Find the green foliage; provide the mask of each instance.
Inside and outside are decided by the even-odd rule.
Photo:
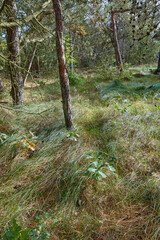
[[[74,129],[76,130],[74,132],[70,132],[67,136],[68,139],[72,141],[76,141],[78,140],[76,139],[80,137],[78,133],[77,134],[78,129]]]
[[[47,223],[49,219],[50,220],[54,223],[56,223],[58,220],[54,217],[52,217],[52,212],[49,213],[45,212],[44,215],[40,215],[36,217],[37,225],[35,228],[31,229],[32,228],[27,228],[24,230],[22,230],[22,227],[18,225],[15,219],[12,220],[9,224],[9,226],[7,232],[5,233],[4,234],[2,238],[4,240],[29,240],[27,239],[34,240],[44,240],[49,238],[50,237],[50,233],[46,230]]]
[[[15,219],[14,219],[10,222],[9,226],[10,225],[7,232],[3,235],[2,239],[5,240],[28,240],[29,238],[31,229],[28,228],[24,230],[21,229],[21,226],[18,225]],[[32,240],[34,240],[33,238]]]
[[[11,145],[15,147],[16,148],[20,147],[21,148],[25,149],[27,152],[29,149],[33,151],[35,150],[35,145],[34,141],[38,139],[37,138],[32,132],[26,133],[18,132],[20,133],[13,134],[10,136],[6,135],[8,134],[2,133],[0,135],[0,143],[1,143],[0,145],[4,145],[5,144],[11,146]]]
[[[133,79],[133,76],[131,71],[129,70],[128,65],[125,65],[122,72],[121,72],[116,68],[118,67],[114,67],[107,65],[108,66],[103,66],[97,69],[97,73],[99,74],[100,78],[100,79],[105,80],[123,81],[125,81],[123,80],[128,81],[129,81]]]
[[[76,74],[78,73],[72,73],[70,70],[68,74],[70,85],[72,85],[73,86],[82,84],[84,81],[84,80],[81,75]]]
[[[107,169],[111,172],[109,173],[115,174],[114,172],[116,171],[114,167],[109,164],[117,159],[116,158],[112,158],[108,161],[110,162],[104,161],[105,160],[101,157],[103,157],[103,153],[101,152],[99,152],[96,154],[95,161],[91,162],[88,169],[85,174],[87,176],[92,176],[92,178],[96,180],[101,180],[99,179],[104,178],[104,180],[107,176],[105,172],[103,171]],[[92,158],[90,159],[94,158],[92,156],[88,156],[87,159]]]
[[[128,113],[127,107],[122,104],[121,103],[121,107],[118,106],[116,102],[115,103],[115,109],[119,111],[123,114],[124,113]],[[130,106],[130,105],[129,104],[129,106]]]
[[[70,68],[70,64],[73,63],[77,63],[76,59],[71,55],[71,42],[70,44],[71,39],[70,38],[66,36],[65,38],[64,36],[65,46],[65,55],[67,67],[69,69]]]
[[[4,133],[0,133],[0,143],[3,144],[6,142],[7,142],[7,141],[9,137],[8,135]],[[3,124],[3,121],[2,122]]]
[[[30,231],[30,234],[31,240],[41,240],[48,239],[50,236],[50,234],[46,229],[47,222],[50,218],[51,220],[52,212],[49,213],[45,212],[44,215],[40,215],[36,217],[36,220],[38,224],[35,228]],[[55,221],[55,218],[52,219]]]

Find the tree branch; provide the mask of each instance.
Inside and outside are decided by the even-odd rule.
[[[37,43],[36,41],[33,52],[30,63],[29,64],[29,65],[26,76],[25,77],[24,82],[23,82],[25,86],[30,70],[33,62],[33,61],[37,48]]]
[[[0,14],[1,14],[4,8],[6,2],[5,1],[5,0],[4,1],[0,10]]]
[[[24,19],[20,21],[8,23],[9,22],[2,22],[0,23],[0,27],[5,27],[3,28],[10,27],[14,27],[24,25],[22,24],[30,22],[33,18],[35,18],[44,11],[44,7],[45,9],[49,4],[51,1],[52,0],[49,0],[47,1],[43,4],[42,5],[41,9],[36,11],[36,12],[28,16]]]
[[[123,9],[125,10],[120,10],[112,11],[111,14],[115,14],[127,12],[131,11],[131,9]]]

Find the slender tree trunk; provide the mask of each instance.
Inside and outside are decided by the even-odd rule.
[[[115,16],[113,12],[111,17],[112,21],[113,33],[114,44],[116,59],[117,65],[118,67],[122,72],[123,68],[123,63],[120,50],[118,39],[117,28],[115,20]]]
[[[27,73],[24,80],[24,86],[26,82],[31,68],[33,61],[37,48],[37,43],[35,43],[35,44],[32,56],[28,67]]]
[[[73,74],[74,70],[74,61],[73,63],[74,55],[74,46],[72,42],[71,47],[71,70]]]
[[[20,66],[20,57],[19,52],[20,54],[19,45],[19,38],[18,27],[11,27],[7,28],[7,37],[8,57],[10,70],[11,82],[11,94],[13,101],[13,105],[22,105],[24,102],[23,85],[23,81]],[[6,0],[6,12],[7,20],[8,22],[12,22],[17,20],[17,16],[16,1],[14,0]]]
[[[157,73],[160,74],[160,51],[158,54],[158,60]]]
[[[70,67],[72,74],[74,71],[74,64],[73,60],[74,56],[74,47],[73,38],[73,34],[71,30],[70,32],[70,40],[71,38],[70,42],[71,40],[70,44],[71,54],[71,60]]]
[[[97,54],[96,48],[95,47],[93,52],[94,56],[94,66],[96,66],[96,62]]]
[[[4,92],[4,88],[3,83],[1,77],[0,80],[0,93],[3,93]]]
[[[36,56],[36,62],[35,66],[36,70],[36,77],[40,77],[40,69],[39,56]]]
[[[74,129],[71,110],[71,104],[70,89],[68,75],[66,65],[64,48],[63,39],[63,25],[64,19],[62,13],[62,9],[61,5],[60,0],[52,0],[55,13],[56,27],[56,44],[59,66],[60,83],[61,87],[62,99],[63,107],[65,122],[67,129]]]

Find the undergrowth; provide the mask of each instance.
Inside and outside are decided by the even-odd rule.
[[[17,224],[18,234],[22,234],[27,229],[36,229],[37,239],[41,239],[42,235],[40,224],[35,220],[39,218],[45,223],[42,228],[46,231],[48,239],[96,239],[109,239],[158,240],[160,232],[160,174],[160,155],[159,151],[160,145],[160,95],[159,76],[141,76],[136,78],[133,74],[127,79],[118,79],[118,73],[114,79],[106,77],[100,78],[99,74],[95,73],[91,75],[86,73],[83,77],[85,84],[81,81],[71,87],[74,122],[77,130],[73,132],[66,131],[64,126],[59,86],[57,80],[42,80],[36,84],[40,87],[26,88],[26,106],[22,109],[10,110],[5,108],[0,110],[0,157],[1,177],[0,192],[0,206],[1,238],[13,223]]]

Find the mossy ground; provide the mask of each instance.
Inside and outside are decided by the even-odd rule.
[[[93,71],[84,71],[84,82],[71,87],[73,119],[80,136],[70,139],[64,125],[59,82],[57,78],[42,79],[36,83],[28,82],[25,91],[25,107],[13,110],[0,108],[0,119],[4,122],[0,126],[1,131],[9,136],[8,141],[0,146],[1,183],[0,188],[0,209],[1,235],[5,230],[10,220],[14,217],[20,222],[23,228],[36,226],[35,217],[51,210],[58,221],[53,223],[48,220],[46,227],[51,234],[51,239],[105,239],[158,240],[160,233],[160,130],[160,76],[144,75],[134,76],[130,80],[118,82],[111,79],[106,81]],[[97,181],[85,175],[91,159],[86,158],[90,153],[94,159],[98,151],[103,152],[105,161],[114,158],[112,165],[116,170],[116,175],[112,175],[108,169],[106,169],[107,178]],[[10,102],[6,107],[11,107],[8,87],[7,92],[0,98]],[[22,139],[23,142],[30,141],[26,147],[21,144]],[[33,136],[38,136],[35,140]],[[139,72],[136,68],[135,73]]]

